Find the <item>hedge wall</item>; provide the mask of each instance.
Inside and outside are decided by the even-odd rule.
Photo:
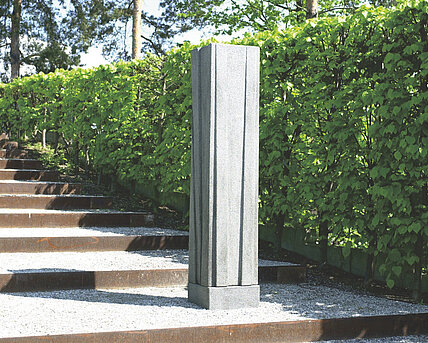
[[[421,275],[427,268],[428,216],[428,148],[428,79],[427,2],[422,2],[417,5],[390,11],[379,8],[362,8],[351,16],[308,21],[303,25],[286,31],[266,32],[236,40],[232,44],[258,45],[261,49],[260,161],[260,224],[276,227],[277,242],[289,226],[305,232],[305,240],[321,245],[322,259],[327,260],[327,246],[342,246],[345,256],[353,249],[361,249],[369,254],[366,270],[367,279],[372,276],[377,254],[383,252],[388,256],[379,268],[392,288],[396,279],[403,276],[414,279],[416,289],[420,288]],[[15,134],[19,131],[32,135],[43,129],[58,133],[60,147],[71,162],[85,165],[91,170],[132,180],[150,180],[159,190],[189,193],[191,129],[191,95],[190,52],[195,46],[185,44],[179,48],[172,50],[164,60],[148,54],[143,61],[107,65],[88,70],[58,71],[49,75],[39,74],[0,85],[0,125]]]

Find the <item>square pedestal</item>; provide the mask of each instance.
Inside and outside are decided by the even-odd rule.
[[[259,285],[238,286],[212,287],[202,286],[197,284],[189,283],[188,286],[189,301],[207,309],[214,310],[222,310],[257,307],[259,306],[260,292]]]

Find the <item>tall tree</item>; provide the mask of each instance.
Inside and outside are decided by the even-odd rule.
[[[0,5],[0,51],[3,61],[3,72],[0,67],[0,76],[2,81],[7,81],[11,78],[15,78],[24,73],[33,72],[49,72],[59,68],[67,69],[79,64],[81,53],[86,51],[93,42],[92,33],[87,30],[82,30],[78,23],[71,19],[75,4],[86,3],[91,3],[93,8],[103,0],[94,0],[90,1],[80,0],[1,0]],[[25,70],[21,67],[31,67]],[[92,12],[86,15],[91,16]]]
[[[133,27],[133,32],[141,27],[141,50],[147,52],[152,52],[158,55],[163,55],[171,47],[176,36],[180,34],[188,31],[195,27],[195,16],[188,17],[179,12],[173,0],[160,0],[160,5],[161,13],[156,15],[145,10],[140,5],[141,26],[137,25]],[[105,56],[113,60],[122,59],[128,60],[132,58],[128,47],[130,38],[128,27],[132,20],[135,24],[135,19],[139,19],[137,12],[137,0],[106,0],[102,3],[105,9],[104,14],[105,21],[101,27],[103,27],[102,34],[97,34],[97,40],[103,44],[103,52]],[[137,42],[134,38],[131,42]],[[134,33],[132,37],[137,37]],[[109,33],[105,34],[108,29]]]
[[[318,17],[318,0],[307,0],[306,5],[306,18],[309,19],[315,18]]]
[[[133,0],[134,5],[133,10],[133,21],[132,44],[132,59],[139,59],[141,54],[141,20],[142,4],[142,0]]]
[[[11,62],[11,79],[14,79],[20,76],[20,66],[21,62],[20,53],[20,28],[21,16],[22,4],[21,0],[14,0],[13,7],[12,19],[11,36],[10,52]]]

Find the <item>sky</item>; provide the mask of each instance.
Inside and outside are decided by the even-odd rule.
[[[81,56],[81,63],[83,68],[95,67],[101,64],[105,64],[110,63],[102,55],[102,46],[92,46],[87,53]],[[185,33],[176,38],[176,43],[180,43],[187,40],[196,45],[203,37],[204,32],[195,29]],[[158,15],[162,12],[159,8],[159,0],[143,0],[143,9],[151,14]],[[129,24],[130,26],[128,32],[132,32],[132,20]],[[131,49],[131,42],[128,43],[129,49]]]

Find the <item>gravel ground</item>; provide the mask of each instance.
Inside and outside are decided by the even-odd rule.
[[[59,181],[47,181],[29,180],[22,181],[20,180],[0,180],[0,184],[5,184],[18,183],[23,184],[21,183],[38,184],[69,184],[71,183]]]
[[[44,198],[42,197],[48,198],[52,197],[69,198],[104,198],[104,196],[92,195],[87,195],[67,194],[1,194],[2,197],[16,197],[23,198],[21,197],[36,198]],[[37,182],[42,182],[40,181],[34,181]]]
[[[48,292],[0,294],[0,309],[1,337],[11,337],[54,334],[97,332],[121,330],[140,330],[161,328],[267,322],[344,317],[428,312],[428,306],[405,303],[367,295],[358,295],[337,289],[307,284],[293,285],[261,284],[261,302],[259,308],[233,310],[205,310],[187,301],[187,291],[184,287],[161,288],[147,288],[116,290],[75,290]],[[416,340],[408,342],[422,342]],[[403,342],[398,340],[391,342]]]
[[[82,271],[121,270],[135,270],[169,268],[186,268],[188,262],[187,251],[181,250],[165,250],[161,251],[141,251],[129,252],[123,251],[111,252],[107,251],[97,252],[64,252],[30,253],[4,253],[0,254],[0,273],[17,273],[65,271],[77,270]]]
[[[0,208],[0,214],[4,213],[9,214],[18,214],[22,213],[27,214],[52,214],[75,213],[109,213],[132,214],[139,214],[143,212],[129,212],[119,211],[111,209],[85,209],[63,210],[41,209],[32,209],[34,208],[27,209],[5,208]]]
[[[42,172],[51,171],[46,169],[39,170],[41,169],[23,169],[27,172]],[[6,169],[0,169],[0,173],[1,171],[14,172],[18,172],[24,170],[22,169],[16,169],[8,168]],[[4,160],[5,159],[0,159],[0,160]],[[20,180],[16,180],[14,181],[18,181]],[[25,181],[24,179],[23,181]]]
[[[179,268],[177,269],[187,268],[188,260],[188,254],[187,250],[154,250],[150,251],[137,251],[127,252],[123,251],[111,252],[64,252],[30,253],[4,253],[0,254],[0,274],[15,273],[48,272],[61,271],[70,271],[74,270],[85,271],[124,270],[138,270]],[[292,263],[260,260],[259,260],[259,266],[282,265],[294,265]]]
[[[74,237],[91,236],[89,237],[98,236],[128,236],[132,235],[145,236],[150,236],[154,235],[158,236],[163,235],[174,235],[187,236],[189,232],[162,228],[144,227],[99,227],[65,228],[57,228],[0,228],[0,238],[5,237]]]

